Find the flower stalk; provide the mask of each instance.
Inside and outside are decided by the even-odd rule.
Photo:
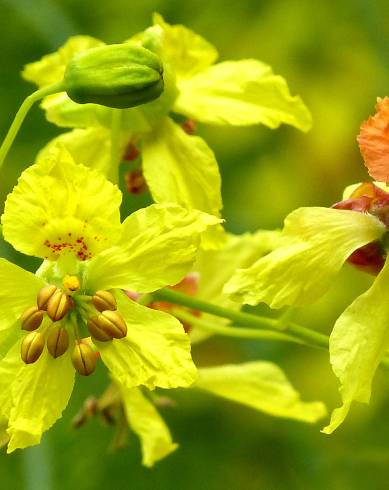
[[[63,91],[64,87],[63,81],[54,83],[37,90],[25,98],[16,114],[5,138],[0,148],[0,168],[1,168],[8,153],[15,139],[26,116],[29,111],[34,104],[45,97]]]

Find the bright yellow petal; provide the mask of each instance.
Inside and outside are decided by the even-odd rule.
[[[72,101],[65,92],[57,94],[51,95],[43,99],[41,106],[45,111],[47,120],[52,123],[60,127],[73,128],[73,127],[80,128],[97,127],[104,126],[109,127],[112,116],[112,109],[107,107],[94,104],[79,104]]]
[[[150,389],[157,387],[166,388],[185,387],[191,385],[197,376],[196,369],[191,358],[190,349],[190,341],[180,322],[170,315],[138,304],[120,292],[117,296],[118,309],[126,322],[128,330],[127,336],[122,339],[102,343],[96,342],[103,361],[116,381],[126,389],[142,385]]]
[[[38,61],[26,65],[22,73],[24,79],[34,83],[40,87],[42,87],[62,80],[67,63],[72,59],[74,55],[83,51],[103,45],[104,43],[92,37],[86,36],[75,36],[69,38],[64,45],[59,48],[56,52],[44,56]]]
[[[181,128],[168,118],[164,118],[154,131],[145,137],[142,153],[143,171],[154,200],[159,203],[166,203],[173,202],[189,209],[197,209],[219,217],[222,206],[221,189],[221,180],[217,163],[214,154],[202,138],[186,134]]]
[[[225,292],[232,295],[233,300],[253,305],[263,301],[273,308],[279,308],[283,306],[309,304],[326,292],[334,278],[352,252],[362,246],[378,239],[385,233],[385,225],[373,216],[352,211],[347,211],[325,208],[314,207],[310,208],[300,208],[292,212],[286,219],[282,237],[283,245],[259,260],[247,269],[238,270],[225,287]]]
[[[306,422],[313,423],[327,415],[326,406],[321,401],[309,402],[302,402],[299,394],[292,386],[281,369],[273,363],[264,361],[255,361],[242,364],[221,366],[198,369],[199,377],[194,386],[222,397],[245,405],[273,416],[290,418]]]
[[[99,127],[110,128],[112,123],[112,118],[114,109],[96,104],[79,104],[71,100],[66,93],[61,93],[46,97],[40,106],[46,111],[46,117],[48,121],[61,127],[72,128],[84,128]],[[122,130],[140,133],[146,132],[152,130],[148,120],[148,116],[143,109],[140,108],[122,109],[121,114]],[[144,106],[151,106],[152,102]]]
[[[217,49],[199,35],[182,25],[170,25],[164,21],[161,15],[155,13],[153,17],[154,26],[158,26],[161,30],[162,44],[162,52],[163,60],[171,64],[178,79],[190,77],[214,63],[218,57]]]
[[[322,431],[328,434],[332,433],[344,420],[347,415],[352,401],[368,403],[370,399],[372,381],[378,365],[389,348],[389,302],[385,300],[389,294],[389,260],[385,265],[369,290],[357,298],[342,314],[336,322],[330,338],[330,358],[333,370],[340,381],[343,406],[334,410],[330,424]]]
[[[117,187],[108,182],[101,173],[81,165],[75,164],[69,153],[63,148],[59,147],[49,157],[30,167],[22,173],[17,185],[7,199],[2,220],[4,238],[18,250],[26,254],[43,258],[56,259],[59,255],[69,253],[82,260],[89,258],[119,239],[121,229],[119,211],[121,194]]]
[[[274,129],[283,123],[291,125],[303,131],[307,131],[311,128],[312,122],[310,113],[299,96],[291,96],[285,80],[281,77],[273,74],[270,67],[256,60],[229,61],[217,64],[188,79],[178,82],[179,92],[173,110],[195,120],[210,124],[251,125],[260,123]]]
[[[9,418],[8,431],[10,438],[7,453],[12,452],[16,449],[31,446],[39,443],[43,433],[51,427],[61,416],[63,411],[66,407],[73,389],[75,372],[68,353],[55,359],[45,350],[41,357],[36,363],[22,366],[12,384],[12,407]]]
[[[162,205],[156,204],[135,212],[124,221],[121,240],[114,246],[104,251],[94,258],[88,266],[88,286],[91,290],[117,288],[141,292],[151,292],[168,285],[173,285],[179,282],[192,267],[200,241],[201,235],[208,227],[218,224],[219,220],[213,216],[193,210],[189,211],[176,205]]]
[[[35,305],[38,291],[44,286],[44,281],[33,274],[10,262],[4,259],[0,258],[0,331],[10,328],[21,316],[27,308]],[[20,323],[15,327],[20,329]]]
[[[150,468],[158,461],[164,458],[177,449],[178,445],[173,442],[169,429],[153,404],[143,395],[141,390],[137,388],[133,388],[129,389],[121,385],[118,385],[120,390],[128,422],[132,430],[137,434],[140,439],[142,448],[142,464]]]
[[[40,161],[48,157],[53,151],[57,145],[63,146],[68,150],[72,157],[76,162],[99,171],[106,176],[110,180],[114,179],[115,171],[117,174],[117,169],[112,169],[111,156],[111,141],[110,132],[106,129],[102,127],[91,128],[87,129],[76,129],[70,132],[62,134],[49,142],[38,154],[37,161]],[[127,140],[123,139],[122,146],[122,150],[124,151]]]
[[[12,395],[12,384],[18,376],[19,372],[23,367],[23,363],[20,356],[20,341],[22,336],[22,332],[19,328],[14,339],[10,344],[8,350],[5,354],[2,352],[0,363],[0,415],[2,419],[7,419],[7,424],[13,404]]]

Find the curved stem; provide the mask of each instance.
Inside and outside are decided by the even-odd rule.
[[[153,298],[180,305],[216,316],[229,319],[243,326],[249,326],[264,329],[256,335],[254,330],[237,327],[217,326],[213,325],[186,312],[180,311],[174,311],[175,316],[190,323],[195,324],[204,329],[222,335],[233,337],[280,340],[285,340],[318,348],[328,350],[329,348],[329,337],[323,334],[319,333],[290,321],[286,317],[281,317],[281,322],[277,319],[273,319],[257,315],[232,310],[227,308],[212,304],[206,301],[169,289],[162,289],[152,294]],[[387,353],[379,365],[389,371],[389,356]],[[238,332],[243,332],[241,336]]]
[[[49,85],[38,90],[26,97],[16,114],[5,138],[0,148],[0,169],[6,157],[22,124],[27,114],[35,102],[39,101],[45,96],[60,92],[64,90],[64,85],[62,81],[57,83]]]
[[[306,343],[284,333],[275,331],[244,328],[237,326],[228,326],[215,324],[197,317],[186,311],[175,309],[173,313],[175,317],[208,332],[218,335],[244,339],[265,340],[275,340],[291,342],[301,344]]]
[[[279,322],[277,319],[268,318],[234,310],[209,303],[203,300],[174,291],[170,289],[163,289],[152,294],[157,299],[163,300],[171,303],[178,304],[202,311],[217,316],[229,319],[243,326],[274,330],[281,332],[287,333],[306,344],[323,349],[328,349],[328,337],[322,334],[288,321]]]
[[[118,182],[119,165],[121,160],[120,149],[120,141],[122,121],[122,111],[119,109],[112,109],[111,132],[111,157],[110,180],[114,183]]]

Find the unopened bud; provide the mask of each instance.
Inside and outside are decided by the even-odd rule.
[[[46,310],[47,308],[47,304],[52,295],[57,291],[57,287],[54,285],[50,285],[43,287],[39,292],[37,298],[37,304],[39,309],[42,310]]]
[[[114,338],[119,339],[125,337],[127,334],[127,326],[124,320],[121,315],[117,311],[103,311],[97,318],[98,324],[103,331],[108,335]]]
[[[51,355],[55,358],[59,357],[64,354],[67,350],[69,345],[69,336],[67,330],[63,327],[58,328],[54,328],[48,336],[47,341],[47,348]]]
[[[36,362],[42,353],[44,348],[44,338],[42,334],[38,332],[34,331],[27,334],[22,341],[21,346],[21,358],[26,364],[30,364]]]
[[[58,288],[50,298],[47,304],[47,313],[50,318],[54,321],[58,321],[62,319],[68,312],[72,305],[70,301],[68,296],[60,290]]]
[[[72,355],[72,362],[74,367],[78,373],[84,376],[88,376],[94,372],[96,368],[96,363],[97,359],[96,354],[92,348],[87,344],[82,342],[78,342],[75,346]]]
[[[44,311],[40,310],[37,306],[32,306],[24,312],[21,318],[21,327],[23,330],[30,331],[36,330],[41,324],[43,320]]]
[[[98,318],[99,317],[95,316],[89,319],[87,323],[87,326],[90,333],[93,338],[101,342],[110,341],[114,338],[110,335],[104,331],[101,327],[98,322]]]
[[[111,292],[103,290],[98,290],[92,297],[92,301],[96,309],[101,312],[107,310],[111,310],[113,311],[117,309],[117,304],[115,298]]]
[[[64,76],[64,84],[65,90],[70,98],[77,103],[93,103],[120,109],[128,108],[149,102],[160,96],[163,91],[164,85],[162,74],[163,70],[158,56],[147,49],[127,43],[102,46],[79,53],[72,58],[68,64]]]
[[[125,175],[125,180],[126,188],[129,193],[137,195],[141,194],[147,190],[147,184],[141,169],[137,169],[129,171]]]

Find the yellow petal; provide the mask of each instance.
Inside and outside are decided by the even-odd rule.
[[[173,110],[195,120],[205,123],[221,125],[242,125],[263,124],[273,129],[283,123],[291,125],[303,131],[307,131],[311,128],[312,122],[310,113],[299,96],[291,96],[286,82],[282,77],[274,75],[270,67],[256,60],[229,61],[217,64],[192,77],[178,82],[179,94],[174,105]]]
[[[194,386],[222,397],[242,404],[276,417],[284,417],[306,422],[313,423],[325,416],[327,412],[325,405],[321,401],[309,402],[302,402],[299,394],[292,386],[281,369],[273,363],[265,361],[255,361],[242,364],[225,365],[199,369],[199,377]]]
[[[233,300],[253,305],[263,301],[274,308],[290,305],[302,305],[311,303],[324,294],[348,257],[358,248],[381,237],[385,232],[385,226],[374,216],[346,210],[311,207],[294,210],[286,219],[282,237],[282,244],[272,252],[255,262],[250,268],[238,270],[225,287],[225,292],[232,295]]]
[[[67,64],[74,55],[83,51],[103,45],[104,43],[92,37],[86,36],[73,36],[68,39],[64,45],[59,48],[56,52],[43,56],[41,60],[26,65],[22,73],[24,79],[34,83],[40,87],[61,81]]]
[[[45,350],[40,359],[34,364],[22,366],[12,384],[12,404],[7,431],[10,437],[7,453],[12,452],[16,449],[31,446],[39,443],[43,433],[51,427],[62,414],[68,403],[74,384],[74,370],[68,353],[55,359]]]
[[[157,387],[166,388],[185,387],[191,385],[197,376],[197,372],[192,360],[190,352],[190,341],[180,322],[168,314],[139,305],[120,292],[117,296],[118,309],[126,322],[128,330],[127,337],[109,342],[96,342],[103,361],[110,371],[114,379],[124,387],[128,389],[141,385],[145,386],[150,389]]]
[[[140,439],[142,448],[142,463],[147,467],[151,467],[158,461],[164,458],[177,449],[178,445],[173,442],[169,429],[153,404],[143,395],[141,390],[137,388],[133,388],[129,389],[121,385],[118,385],[120,390],[128,422],[132,430],[137,434]]]
[[[388,297],[389,291],[389,260],[379,274],[370,289],[356,299],[342,314],[336,322],[330,338],[330,360],[334,372],[340,381],[341,385],[340,389],[344,406],[334,410],[330,424],[322,431],[328,434],[332,433],[344,420],[348,413],[352,400],[368,403],[370,399],[372,381],[378,365],[389,348],[389,302],[384,299]]]
[[[92,290],[118,288],[140,292],[152,292],[165,286],[178,283],[191,268],[195,260],[202,233],[210,226],[216,226],[220,220],[215,217],[195,210],[190,211],[172,204],[168,205],[156,204],[135,212],[124,221],[122,237],[116,245],[104,251],[94,258],[88,265],[88,287]]]
[[[202,138],[186,134],[181,128],[168,118],[164,118],[154,131],[145,137],[142,154],[143,169],[146,180],[155,201],[159,203],[176,203],[188,209],[197,209],[219,217],[222,206],[221,189],[221,180],[217,163],[214,154]],[[218,243],[218,236],[214,236],[216,243]],[[212,247],[212,240],[208,246]]]
[[[199,35],[182,25],[170,25],[164,21],[161,15],[154,14],[153,19],[154,25],[159,27],[162,32],[162,50],[161,54],[166,62],[171,64],[176,74],[177,78],[185,78],[193,76],[196,73],[206,68],[215,62],[218,56],[216,48]]]
[[[49,157],[30,167],[22,173],[17,185],[7,198],[2,219],[4,238],[18,250],[26,254],[56,260],[60,255],[71,254],[82,260],[89,258],[113,243],[119,238],[121,229],[119,210],[121,194],[117,187],[108,182],[100,172],[75,163],[68,152],[59,146]]]

